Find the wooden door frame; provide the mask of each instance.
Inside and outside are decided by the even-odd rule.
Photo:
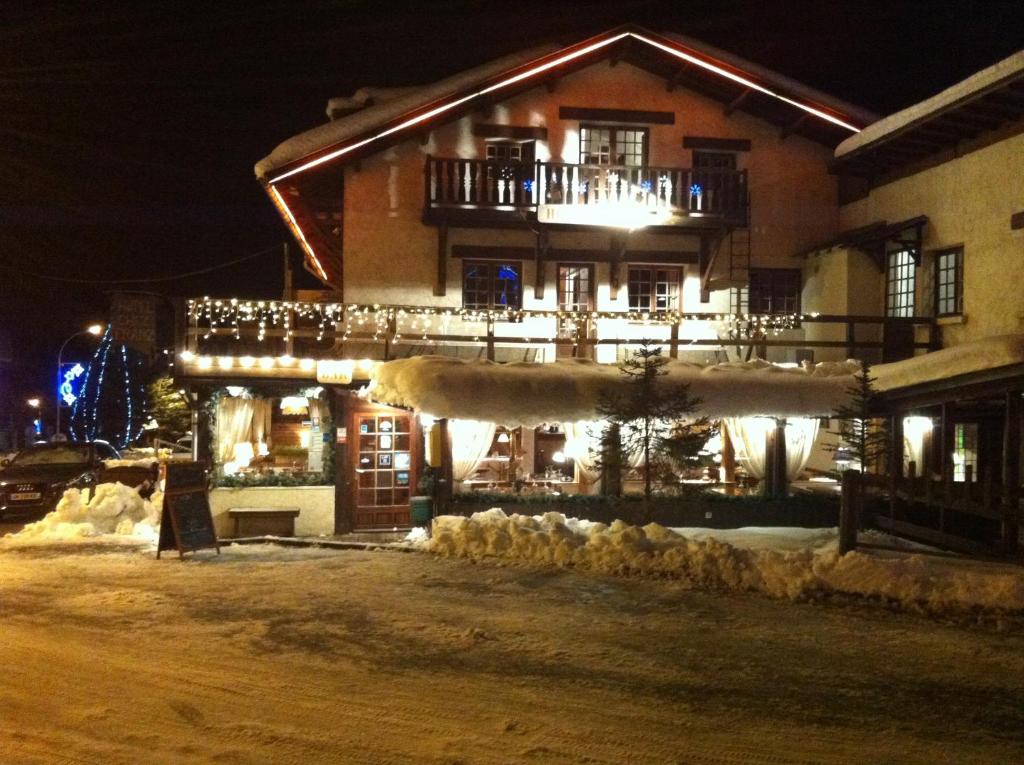
[[[346,407],[345,419],[348,430],[348,448],[344,466],[348,486],[345,494],[346,504],[348,508],[348,529],[355,532],[373,530],[377,527],[361,528],[357,525],[358,497],[359,488],[356,471],[356,465],[360,454],[359,443],[358,418],[362,415],[378,415],[407,416],[410,420],[410,479],[408,489],[410,498],[416,494],[416,488],[422,467],[423,436],[417,416],[410,410],[369,402],[351,395],[349,399],[350,405]]]

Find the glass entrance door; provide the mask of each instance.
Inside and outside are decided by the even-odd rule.
[[[384,408],[355,411],[353,415],[357,449],[352,449],[354,464],[354,528],[358,530],[408,527],[410,523],[409,503],[411,491],[415,484],[415,425],[412,415],[406,411]]]

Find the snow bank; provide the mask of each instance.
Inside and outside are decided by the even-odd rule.
[[[1014,567],[975,565],[918,555],[887,557],[855,552],[840,556],[834,543],[795,551],[742,548],[712,537],[701,539],[689,538],[657,524],[636,527],[617,520],[610,525],[572,519],[553,512],[540,516],[508,515],[496,508],[468,517],[442,516],[435,519],[433,536],[424,548],[441,555],[479,559],[493,557],[581,568],[610,574],[655,576],[676,579],[698,588],[761,592],[775,598],[799,599],[816,594],[839,593],[881,598],[937,612],[975,609],[1024,612],[1024,572]]]
[[[583,359],[569,359],[548,363],[515,362],[501,364],[484,360],[467,360],[436,356],[421,356],[379,363],[372,373],[367,395],[376,402],[411,408],[434,416],[491,421],[508,426],[535,427],[546,422],[593,420],[598,418],[597,408],[602,396],[629,384],[617,367]],[[761,360],[707,365],[671,360],[666,366],[665,384],[690,384],[690,394],[701,399],[703,412],[711,416],[826,416],[846,402],[859,362],[829,362],[801,367],[784,367]]]
[[[890,390],[956,376],[1015,364],[1024,363],[1024,334],[1006,334],[959,345],[896,362],[872,366],[869,373],[878,380],[876,386],[881,391]]]
[[[142,498],[136,490],[120,483],[104,483],[96,486],[94,492],[71,489],[65,491],[55,510],[36,523],[29,524],[16,534],[7,534],[7,540],[17,542],[69,542],[106,535],[156,542],[162,504],[162,495],[156,494],[148,501]]]

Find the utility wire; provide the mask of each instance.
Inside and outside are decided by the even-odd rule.
[[[38,273],[4,265],[0,260],[0,270],[5,270],[15,273],[20,276],[67,283],[99,285],[140,284],[175,281],[205,274],[235,265],[267,254],[279,249],[275,246],[206,268],[181,274],[148,278],[120,279],[79,279]]]

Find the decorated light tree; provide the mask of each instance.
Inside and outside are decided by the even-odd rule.
[[[74,440],[104,440],[119,448],[125,448],[141,435],[146,411],[146,361],[143,355],[124,345],[115,342],[108,327],[84,373],[79,397],[72,407],[71,422],[71,435]]]

